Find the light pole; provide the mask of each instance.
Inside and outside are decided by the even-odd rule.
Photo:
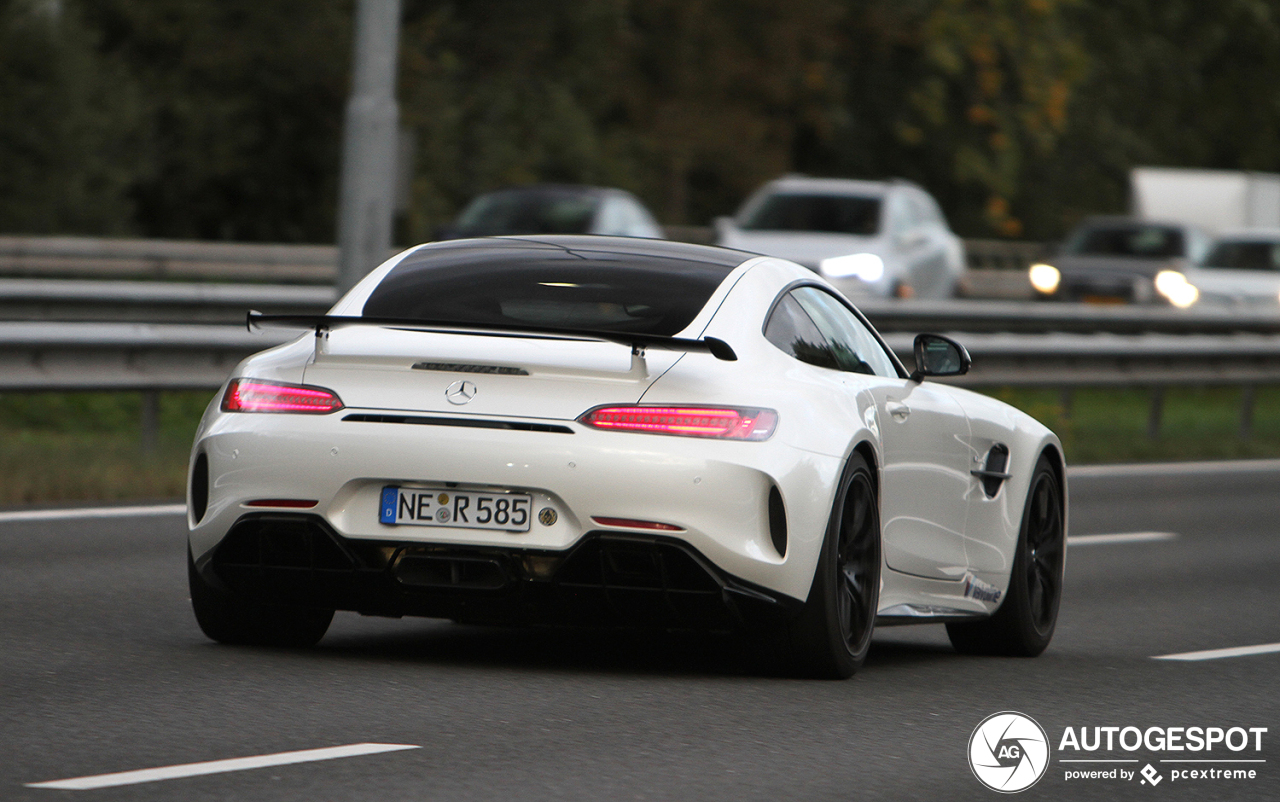
[[[354,45],[352,90],[345,110],[338,219],[339,270],[336,284],[340,293],[349,289],[385,258],[390,248],[394,203],[398,124],[398,108],[395,98],[395,86],[401,4],[399,0],[357,0]]]

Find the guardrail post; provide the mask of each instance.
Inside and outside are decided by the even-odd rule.
[[[1163,411],[1164,397],[1165,388],[1162,386],[1153,386],[1151,393],[1151,397],[1148,422],[1147,432],[1149,439],[1155,440],[1159,438]]]
[[[1251,439],[1253,415],[1256,397],[1256,385],[1246,384],[1242,387],[1239,426],[1239,439],[1244,440]]]
[[[1063,387],[1060,391],[1060,398],[1061,416],[1063,420],[1070,419],[1071,415],[1074,397],[1073,387]]]
[[[160,392],[155,390],[146,390],[141,393],[140,439],[142,453],[149,455],[153,454],[158,450],[159,434],[159,410]]]

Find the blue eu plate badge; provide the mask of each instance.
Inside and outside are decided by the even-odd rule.
[[[396,524],[396,508],[398,497],[398,488],[389,486],[382,488],[380,510],[380,523]]]

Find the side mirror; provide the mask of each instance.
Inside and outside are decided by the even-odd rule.
[[[916,369],[910,376],[910,381],[919,382],[926,377],[957,376],[967,373],[972,363],[971,357],[962,345],[944,336],[933,334],[919,334],[914,341],[914,354]]]

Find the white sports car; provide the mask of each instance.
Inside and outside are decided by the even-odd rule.
[[[196,435],[189,469],[190,597],[204,633],[227,643],[310,645],[322,638],[336,609],[386,616],[419,615],[479,623],[544,623],[756,630],[803,675],[847,678],[863,662],[876,625],[943,622],[958,650],[1035,656],[1047,646],[1054,629],[1062,586],[1066,523],[1065,467],[1058,438],[1028,415],[987,397],[925,379],[966,372],[970,358],[960,345],[934,334],[916,338],[916,371],[908,372],[857,310],[811,270],[780,259],[681,243],[587,236],[464,239],[416,246],[377,268],[322,317],[250,316],[252,323],[305,327],[305,336],[245,359],[209,407]]]

